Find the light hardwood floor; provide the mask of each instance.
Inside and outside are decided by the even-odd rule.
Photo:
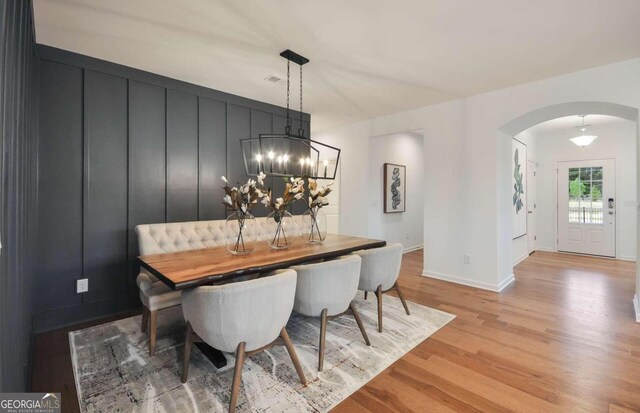
[[[632,300],[635,287],[635,263],[598,258],[543,252],[536,252],[515,268],[516,281],[499,294],[421,277],[422,251],[405,255],[400,283],[407,300],[456,314],[457,318],[417,347],[337,407],[336,412],[394,412],[399,411],[454,412],[640,412],[640,325],[635,320]]]
[[[640,412],[640,324],[634,322],[632,298],[635,286],[635,263],[597,258],[540,252],[535,253],[515,268],[516,282],[499,294],[422,277],[422,251],[415,251],[404,256],[400,284],[406,299],[455,314],[457,318],[395,363],[336,408],[335,412],[512,412]],[[66,333],[78,326],[36,336],[32,391],[61,391],[66,412],[78,411]]]

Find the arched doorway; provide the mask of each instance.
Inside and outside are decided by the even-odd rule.
[[[609,115],[635,122],[637,147],[640,148],[640,133],[638,129],[639,112],[638,108],[609,102],[598,102],[586,101],[584,102],[570,102],[548,106],[524,114],[502,125],[498,130],[498,198],[497,202],[498,210],[498,266],[500,274],[513,274],[512,250],[511,235],[512,231],[511,208],[511,183],[509,179],[511,166],[511,141],[514,136],[540,123],[553,119],[572,115],[591,114]],[[640,271],[636,267],[636,286],[634,300],[636,321],[640,322]],[[636,228],[637,237],[640,241],[640,220]],[[640,175],[640,163],[636,174]],[[640,193],[640,188],[636,188],[636,193]]]

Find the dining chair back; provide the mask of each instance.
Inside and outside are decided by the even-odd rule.
[[[327,322],[331,318],[336,317],[348,312],[353,315],[367,345],[371,345],[353,300],[357,292],[360,271],[361,259],[355,255],[348,255],[337,259],[323,262],[292,267],[298,274],[294,306],[294,310],[299,313],[308,316],[321,318],[320,330],[318,370],[323,371]]]
[[[369,291],[375,292],[378,304],[378,331],[382,332],[383,323],[382,318],[382,294],[392,289],[396,290],[407,314],[410,315],[409,309],[397,281],[399,276],[402,261],[403,249],[402,244],[394,243],[383,247],[353,252],[353,255],[361,256],[362,262],[358,289],[363,290],[366,298]]]
[[[297,276],[295,271],[288,269],[277,271],[258,279],[215,286],[202,286],[184,292],[182,296],[182,306],[184,317],[187,322],[183,362],[182,382],[186,383],[192,344],[195,341],[202,341],[219,350],[226,352],[235,352],[236,360],[231,392],[229,411],[235,412],[243,367],[245,358],[271,347],[280,341],[287,349],[302,384],[307,384],[303,371],[285,327],[291,313],[296,289]]]

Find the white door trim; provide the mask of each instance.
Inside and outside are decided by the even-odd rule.
[[[537,168],[535,160],[527,159],[527,181],[526,186],[528,193],[526,198],[527,206],[526,204],[527,218],[527,256],[536,251],[537,249],[537,172]]]

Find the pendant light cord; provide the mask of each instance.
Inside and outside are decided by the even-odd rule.
[[[300,65],[300,104],[299,125],[298,134],[300,137],[304,136],[303,121],[303,74],[302,65]]]
[[[291,128],[290,107],[290,62],[291,61],[287,60],[287,94],[286,105],[287,109],[286,114],[286,120],[285,133],[289,136]]]

